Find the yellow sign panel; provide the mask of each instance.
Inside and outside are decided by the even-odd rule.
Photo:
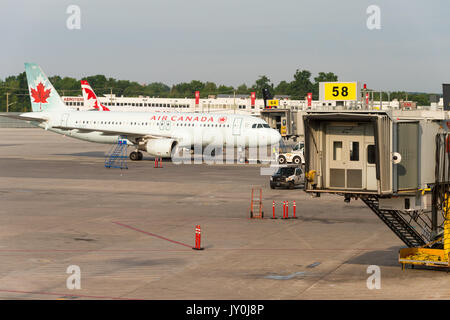
[[[283,136],[286,136],[287,132],[287,127],[285,126],[281,126],[280,130],[280,134]]]
[[[325,82],[324,85],[324,96],[325,100],[340,101],[347,101],[358,100],[357,93],[357,82],[350,82],[346,83],[342,82]]]
[[[279,105],[279,100],[267,100],[267,106],[274,107]]]

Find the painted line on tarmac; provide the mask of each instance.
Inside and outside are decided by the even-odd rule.
[[[48,292],[30,291],[8,290],[4,290],[0,289],[0,293],[7,293],[26,294],[47,295],[58,296],[61,298],[79,298],[77,297],[84,298],[106,299],[111,300],[140,300],[142,299],[124,298],[118,297],[104,296],[84,295],[74,294],[60,293]]]
[[[74,250],[66,249],[4,249],[0,249],[0,255],[5,256],[1,253],[78,253],[129,253],[152,252],[186,252],[185,250],[165,249],[103,249],[99,250],[93,249],[80,250],[72,249]],[[337,251],[341,252],[352,251],[365,251],[369,252],[374,251],[392,251],[385,248],[356,248],[354,249],[336,248],[266,248],[210,248],[209,251],[325,251]],[[189,248],[193,248],[190,245]],[[186,246],[188,245],[182,244]]]
[[[146,234],[150,236],[156,237],[156,238],[164,240],[180,245],[193,249],[191,248],[193,247],[184,243],[169,239],[162,236],[157,235],[149,232],[144,231],[128,225],[115,221],[112,222],[112,223],[132,230]]]

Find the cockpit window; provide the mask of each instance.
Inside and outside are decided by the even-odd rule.
[[[271,127],[267,124],[263,124],[259,123],[261,124],[254,124],[253,123],[252,128],[269,128]]]

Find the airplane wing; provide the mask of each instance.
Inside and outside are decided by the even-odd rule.
[[[9,118],[21,120],[28,121],[44,122],[48,120],[43,118],[38,118],[23,116],[19,115],[7,114],[0,114],[0,116]]]
[[[66,130],[77,130],[81,132],[100,132],[104,135],[119,135],[126,136],[129,138],[139,139],[137,138],[146,139],[162,139],[166,138],[169,139],[173,139],[173,137],[169,135],[159,134],[148,134],[140,132],[126,131],[113,130],[93,128],[86,127],[86,128],[75,127],[65,126],[57,125],[59,126],[51,126],[54,128]],[[1,114],[0,116],[15,119],[27,121],[44,122],[48,120],[44,117],[40,118],[17,114]]]
[[[136,138],[157,139],[162,139],[166,138],[169,139],[173,139],[173,137],[169,135],[159,134],[150,134],[138,132],[113,130],[93,128],[84,128],[65,126],[52,126],[52,128],[54,128],[66,130],[78,130],[81,132],[99,132],[103,134],[104,135],[113,135],[113,136],[117,135],[126,136],[129,138]]]

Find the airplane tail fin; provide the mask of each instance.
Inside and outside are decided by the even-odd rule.
[[[45,74],[42,70],[37,64],[33,63],[25,63],[25,68],[31,102],[33,112],[48,111],[59,111],[69,110],[60,97],[58,93],[54,88]]]
[[[102,104],[101,104],[92,88],[86,80],[80,80],[81,84],[84,102],[84,106],[85,106],[102,111],[110,111],[109,109]]]

